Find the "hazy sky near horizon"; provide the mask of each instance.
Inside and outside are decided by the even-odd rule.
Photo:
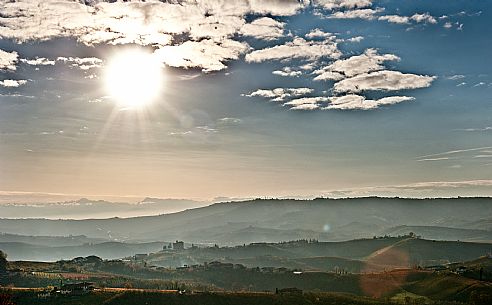
[[[492,195],[492,38],[491,34],[492,2],[473,0],[434,1],[346,0],[237,0],[129,1],[0,1],[0,191],[0,195],[19,192],[178,198],[250,197],[254,196],[381,195],[430,196]],[[137,69],[140,75],[125,74],[134,63],[131,57],[119,64],[116,75],[111,73],[113,59],[129,50],[139,50],[161,66],[160,90],[151,86],[146,77],[151,71]],[[133,108],[120,102],[127,95],[134,95],[137,89],[139,96],[157,95],[150,104]]]

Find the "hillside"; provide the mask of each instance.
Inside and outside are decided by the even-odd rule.
[[[0,249],[8,254],[10,260],[21,260],[54,261],[64,259],[71,259],[76,257],[94,255],[109,259],[120,258],[134,255],[138,253],[147,253],[156,252],[162,249],[163,245],[168,243],[159,242],[143,243],[136,244],[115,242],[105,242],[94,244],[77,245],[67,246],[55,246],[53,247],[16,242],[0,242]]]
[[[304,241],[284,243],[253,244],[233,247],[214,247],[187,249],[180,251],[162,251],[149,256],[146,260],[148,264],[167,267],[179,267],[185,265],[200,264],[216,260],[229,263],[243,264],[249,267],[285,267],[293,269],[329,271],[340,269],[351,272],[362,272],[381,271],[387,269],[412,267],[417,265],[424,266],[474,260],[492,251],[492,244],[451,241],[437,241],[406,237],[396,238],[364,239],[341,242],[308,242]]]
[[[53,247],[54,246],[74,246],[88,244],[93,244],[100,243],[108,241],[107,239],[95,238],[89,238],[83,235],[74,236],[76,235],[62,236],[29,236],[14,234],[0,233],[0,243],[16,242],[29,244],[34,245]]]
[[[355,274],[343,272],[294,272],[288,269],[258,268],[248,268],[237,265],[216,263],[176,269],[157,268],[143,264],[117,260],[105,261],[93,256],[67,261],[61,261],[53,263],[11,262],[10,269],[15,270],[8,279],[16,287],[44,287],[58,284],[59,280],[81,277],[104,288],[95,292],[97,294],[105,291],[122,293],[137,292],[141,294],[147,292],[181,296],[185,295],[211,296],[210,291],[223,295],[245,294],[282,297],[301,295],[308,298],[310,294],[331,293],[341,293],[354,300],[338,299],[328,304],[355,304],[358,298],[372,297],[364,300],[383,301],[389,303],[412,304],[419,299],[429,305],[436,301],[462,302],[476,304],[477,296],[489,297],[492,290],[490,282],[478,280],[448,272],[434,272],[416,269],[401,269]],[[286,294],[282,293],[275,294],[275,290],[284,287],[296,287],[304,291]],[[69,302],[80,299],[75,296],[64,297],[60,295],[51,295],[50,300],[65,300]],[[172,292],[167,289],[179,289],[185,293]],[[156,304],[167,303],[162,297],[159,303],[156,299]],[[197,304],[202,304],[204,300],[196,299]],[[215,304],[229,304],[216,300]],[[27,289],[12,290],[26,292]],[[92,293],[86,296],[96,296]],[[324,304],[316,302],[309,304]]]
[[[473,240],[490,241],[490,232],[472,225],[473,221],[483,219],[483,215],[492,215],[492,198],[414,199],[384,198],[367,197],[369,198],[300,200],[256,200],[240,202],[219,203],[208,206],[165,215],[122,218],[71,220],[24,219],[0,219],[0,232],[27,235],[60,235],[60,233],[122,241],[154,241],[182,239],[188,242],[230,245],[241,244],[247,242],[275,242],[303,238],[312,238],[324,241],[337,241],[361,238],[370,238],[375,235],[384,235],[386,231],[398,234],[405,231],[394,227],[405,226],[420,229],[424,227],[440,227],[432,230],[431,238],[454,240]]]
[[[387,229],[382,232],[382,234],[392,236],[405,235],[411,232],[426,239],[460,240],[475,241],[492,241],[492,231],[474,229],[454,228],[450,227],[432,226],[408,226],[404,225]]]

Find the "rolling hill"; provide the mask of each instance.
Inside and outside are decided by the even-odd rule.
[[[361,238],[370,238],[376,235],[402,235],[410,230],[415,230],[425,237],[435,239],[481,241],[490,241],[491,232],[473,227],[472,222],[492,213],[492,199],[488,198],[416,199],[384,198],[369,197],[365,198],[298,200],[255,200],[240,202],[217,203],[212,205],[164,215],[120,218],[71,220],[27,219],[0,219],[0,232],[36,236],[69,235],[84,235],[90,238],[96,238],[117,241],[144,242],[183,239],[188,242],[209,244],[234,245],[250,242],[276,242],[297,239],[317,239],[323,241],[340,241]]]

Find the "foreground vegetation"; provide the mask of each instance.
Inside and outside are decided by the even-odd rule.
[[[6,291],[14,297],[16,304],[28,304],[41,293],[48,294],[47,300],[41,298],[37,304],[138,304],[139,297],[145,297],[147,304],[209,304],[253,304],[250,298],[255,298],[254,303],[265,304],[300,304],[442,304],[460,303],[471,304],[488,304],[492,297],[492,283],[467,277],[465,273],[458,274],[451,270],[435,271],[415,269],[396,269],[388,271],[363,273],[331,272],[307,272],[291,270],[284,268],[249,268],[239,265],[216,262],[184,268],[172,269],[150,267],[134,261],[105,261],[97,257],[88,257],[67,261],[61,261],[54,263],[28,262],[9,262],[10,273],[7,280],[12,290]],[[99,290],[83,296],[63,296],[50,294],[54,286],[83,281],[93,282]],[[473,265],[490,267],[492,259],[484,258],[467,263],[471,275],[475,274]],[[276,295],[276,290],[295,286],[301,293]],[[163,294],[160,290],[174,290],[171,296]],[[20,290],[15,287],[31,287],[32,290]],[[302,293],[303,302],[296,301]],[[176,296],[177,291],[186,294]],[[193,303],[198,299],[204,302]],[[145,293],[139,296],[136,292]]]
[[[3,288],[0,305],[27,304],[252,304],[467,304],[481,305],[490,303],[492,299],[492,258],[488,255],[465,262],[456,260],[451,264],[449,259],[484,251],[491,245],[459,242],[434,242],[410,235],[398,237],[384,237],[358,240],[341,243],[325,243],[314,240],[303,240],[281,243],[261,243],[232,247],[193,248],[181,250],[167,249],[151,255],[141,254],[131,258],[112,260],[104,260],[97,256],[79,257],[55,262],[7,261],[4,254],[0,255],[0,284]],[[72,290],[64,290],[64,286],[86,285],[80,282],[90,283],[91,289],[81,294]],[[180,267],[158,266],[164,260],[174,261]],[[345,252],[349,259],[333,256]],[[436,265],[419,265],[423,262],[436,262]],[[211,260],[201,263],[197,258]],[[283,289],[290,289],[287,294]]]
[[[215,292],[188,294],[153,292],[128,291],[120,292],[98,291],[89,294],[77,296],[60,296],[49,298],[43,298],[38,291],[22,290],[5,290],[0,292],[0,305],[29,305],[34,304],[67,305],[139,305],[143,304],[148,305],[242,305],[338,305],[397,305],[401,304],[453,305],[464,304],[481,305],[490,304],[488,296],[476,295],[465,303],[461,303],[453,301],[434,301],[424,298],[417,298],[408,293],[400,298],[394,298],[376,299],[337,293],[327,293],[313,292],[297,294],[251,293],[237,292],[231,293]]]

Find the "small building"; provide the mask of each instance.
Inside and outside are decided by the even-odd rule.
[[[175,250],[184,250],[184,243],[185,242],[176,240],[172,245],[172,248]]]
[[[295,287],[290,288],[276,289],[276,294],[294,294],[298,295],[298,294],[302,295],[303,293],[303,291],[302,290]]]
[[[426,266],[425,269],[427,270],[436,271],[434,272],[444,271],[448,269],[447,266],[443,265],[435,265],[431,266]]]
[[[274,267],[262,267],[261,270],[262,273],[273,273],[275,269]]]
[[[78,283],[66,284],[62,285],[62,286],[58,292],[63,295],[78,295],[85,294],[89,293],[95,289],[94,283],[90,282],[82,282]]]
[[[148,257],[148,254],[135,254],[134,257],[135,260],[143,260]]]
[[[215,269],[219,268],[222,269],[234,269],[234,264],[232,263],[224,263],[217,261],[213,261],[211,262],[206,264],[205,267],[210,269],[215,268]]]
[[[285,273],[289,271],[289,269],[284,267],[280,267],[276,269],[275,272],[278,273]]]
[[[467,267],[463,266],[459,266],[456,270],[456,273],[462,275],[467,271]]]

